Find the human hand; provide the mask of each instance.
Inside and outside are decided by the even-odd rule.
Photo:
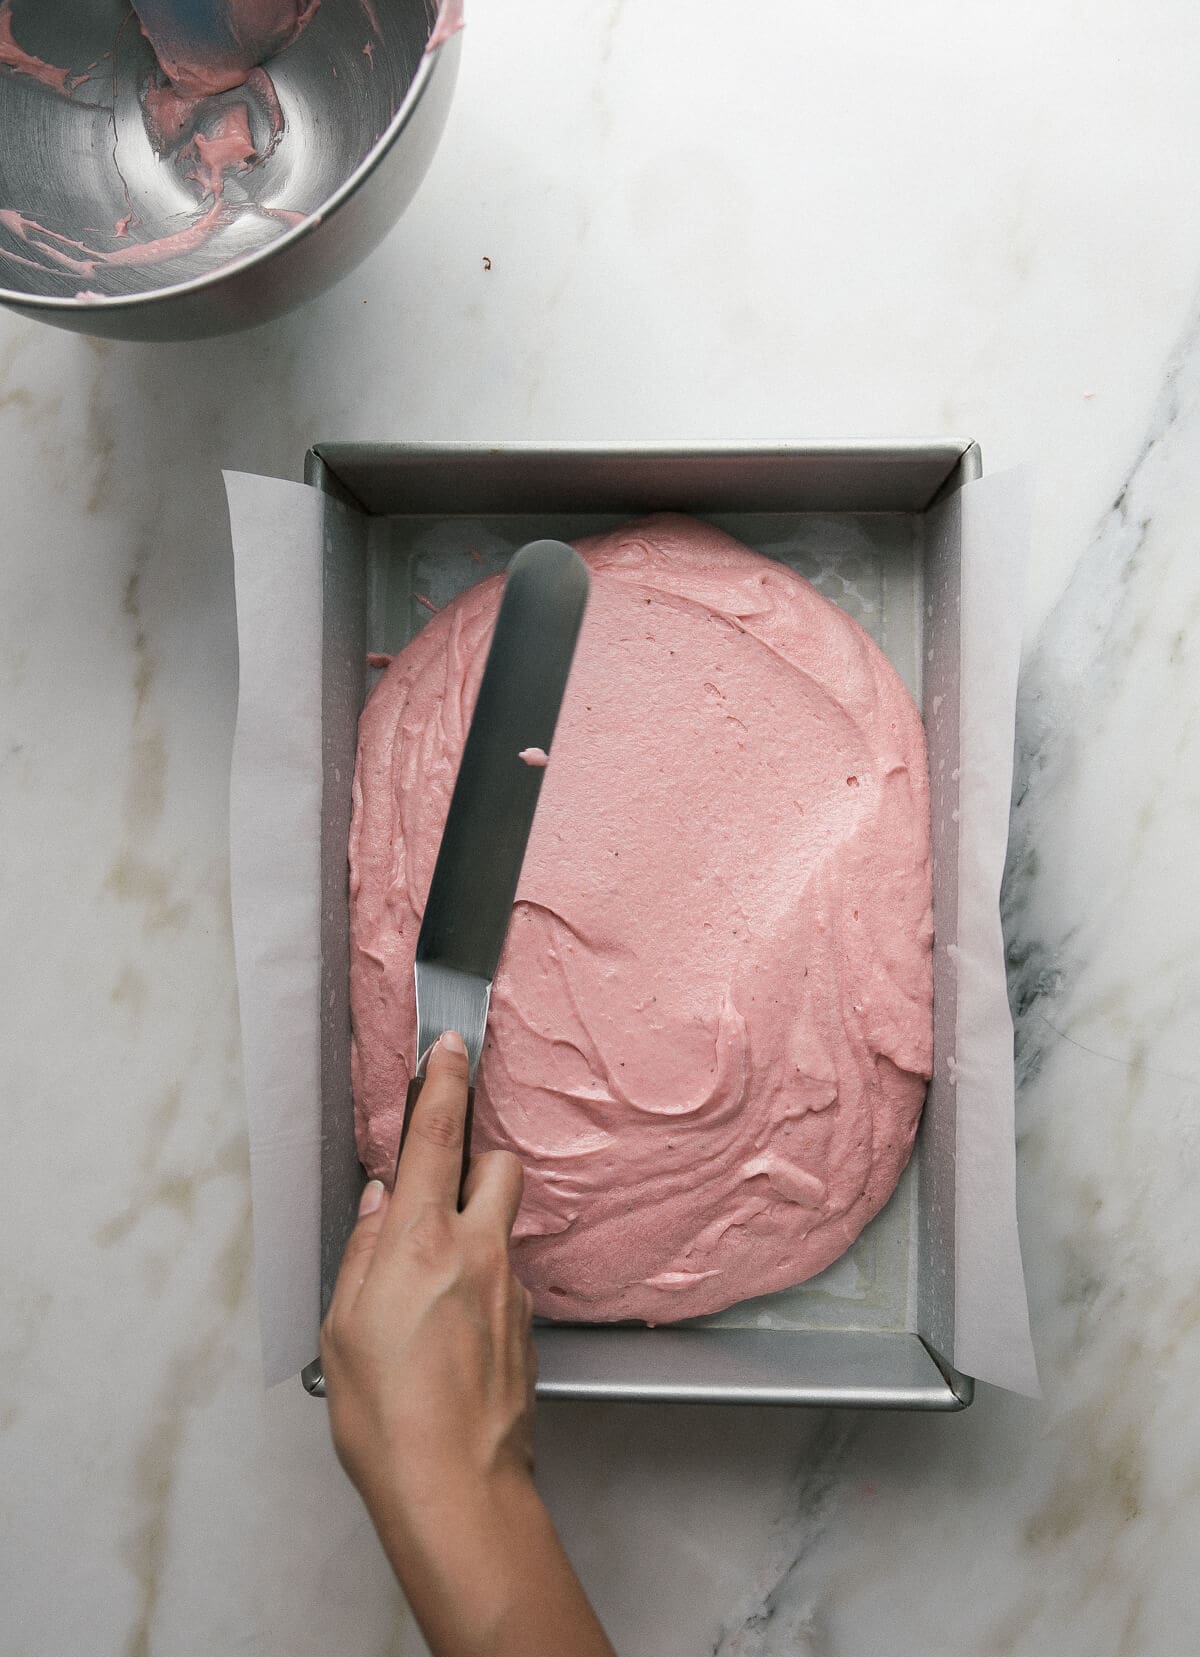
[[[510,1154],[496,1151],[471,1159],[462,1213],[457,1207],[469,1075],[462,1038],[447,1033],[431,1052],[390,1197],[378,1181],[367,1185],[322,1331],[321,1351],[334,1443],[343,1465],[360,1492],[430,1648],[442,1657],[614,1657],[531,1480],[535,1363],[531,1336],[531,1299],[512,1273],[507,1247],[522,1193],[522,1168]]]
[[[406,1521],[452,1502],[472,1501],[498,1485],[531,1478],[534,1373],[530,1295],[513,1275],[508,1256],[509,1237],[521,1200],[523,1177],[519,1161],[507,1152],[491,1152],[472,1158],[461,1214],[457,1208],[469,1066],[461,1037],[450,1032],[433,1048],[390,1196],[378,1180],[366,1186],[322,1331],[321,1349],[333,1437],[339,1458],[372,1513]]]

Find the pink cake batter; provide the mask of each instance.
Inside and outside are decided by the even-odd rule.
[[[932,1060],[931,893],[927,768],[921,719],[897,675],[866,632],[801,578],[707,526],[667,515],[580,543],[593,590],[499,970],[478,1081],[475,1146],[515,1149],[527,1173],[512,1257],[541,1314],[568,1319],[665,1321],[705,1314],[809,1278],[839,1256],[889,1197],[910,1153]],[[360,1155],[371,1174],[390,1180],[415,1043],[412,954],[501,587],[500,577],[479,583],[437,615],[387,669],[362,714],[351,839],[353,1070]]]
[[[454,34],[464,27],[464,0],[440,0],[438,11],[434,27],[426,47],[426,53],[431,52],[447,42]]]

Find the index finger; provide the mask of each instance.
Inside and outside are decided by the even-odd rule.
[[[419,1206],[430,1203],[456,1210],[461,1180],[469,1075],[469,1066],[464,1042],[456,1032],[445,1032],[429,1054],[423,1086],[414,1106],[403,1148],[400,1152],[390,1211],[400,1217]]]

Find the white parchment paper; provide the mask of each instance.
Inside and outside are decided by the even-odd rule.
[[[322,595],[322,496],[305,485],[232,473],[225,478],[234,539],[239,652],[239,698],[231,777],[231,898],[250,1146],[256,1280],[266,1381],[269,1385],[295,1374],[316,1356],[319,1303],[321,1096],[320,1063],[320,895]]]
[[[320,1220],[320,829],[322,773],[322,495],[306,485],[230,472],[226,478],[235,558],[240,674],[231,795],[232,899],[251,1155],[256,1277],[267,1384],[292,1376],[316,1354]],[[1016,1222],[1012,1039],[999,916],[999,890],[1006,848],[1021,624],[1021,581],[1028,540],[1027,494],[1020,478],[1010,472],[978,480],[963,489],[962,641],[958,989],[955,1065],[957,1091],[954,1363],[962,1372],[1016,1391],[1038,1392]]]
[[[1016,1217],[1013,1037],[999,908],[1012,786],[1015,708],[1021,644],[1023,575],[1030,535],[1028,488],[1021,473],[1003,472],[976,480],[962,490],[962,540],[970,552],[961,569],[960,799],[958,952],[955,1309],[954,1363],[962,1372],[1027,1395],[1039,1395]]]

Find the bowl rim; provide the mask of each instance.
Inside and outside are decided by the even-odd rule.
[[[0,304],[13,305],[29,310],[88,315],[143,307],[200,293],[253,268],[287,248],[297,245],[320,227],[362,186],[383,160],[411,118],[446,49],[457,42],[461,31],[456,31],[435,46],[426,47],[408,89],[390,122],[364,157],[338,188],[304,219],[249,253],[239,256],[197,277],[132,294],[106,295],[86,299],[39,294],[0,283]]]

